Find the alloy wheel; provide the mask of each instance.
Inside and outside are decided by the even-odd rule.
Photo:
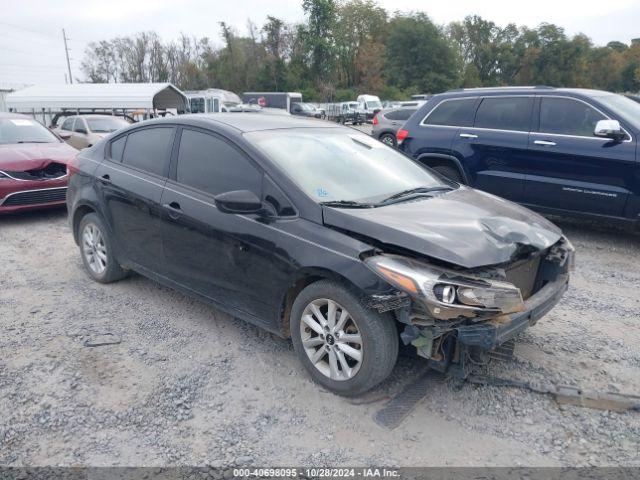
[[[100,275],[106,270],[108,261],[107,252],[103,236],[98,226],[93,223],[87,223],[84,228],[82,234],[83,253],[85,257],[86,262],[89,267],[95,274]]]
[[[347,310],[338,303],[330,299],[323,298],[314,300],[307,305],[303,312],[300,324],[300,331],[303,347],[309,359],[315,368],[324,375],[332,380],[341,381],[349,380],[355,376],[361,367],[364,353],[361,333],[356,323]]]

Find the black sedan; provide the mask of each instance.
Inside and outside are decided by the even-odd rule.
[[[465,376],[474,365],[488,360],[488,352],[533,324],[558,302],[566,288],[574,250],[555,225],[521,206],[449,181],[393,149],[353,129],[298,118],[249,114],[189,115],[136,124],[80,153],[71,166],[67,201],[72,229],[88,274],[96,281],[105,283],[122,279],[131,270],[211,303],[233,315],[292,340],[299,359],[315,380],[341,395],[361,394],[386,378],[394,367],[401,339],[437,369]]]

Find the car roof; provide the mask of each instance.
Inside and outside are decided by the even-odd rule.
[[[159,122],[163,121],[179,124],[206,124],[217,125],[222,124],[235,129],[241,132],[296,128],[343,128],[337,125],[317,119],[311,119],[289,115],[271,115],[258,112],[254,113],[228,112],[230,113],[194,114],[190,114],[168,117]]]
[[[559,88],[541,85],[542,86],[522,86],[500,87],[491,87],[469,88],[450,90],[436,96],[440,96],[454,97],[492,95],[511,94],[521,94],[552,95],[560,93],[571,94],[578,96],[584,96],[593,97],[612,94],[610,92],[592,89],[572,88]]]

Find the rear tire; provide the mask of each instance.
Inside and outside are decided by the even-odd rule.
[[[456,182],[460,184],[464,184],[464,180],[463,180],[462,176],[457,168],[449,166],[436,166],[431,168],[447,178]]]
[[[397,141],[395,135],[394,135],[390,133],[386,133],[382,135],[381,135],[379,139],[382,143],[391,147],[397,147]]]
[[[315,381],[334,393],[346,396],[353,396],[366,392],[387,378],[393,369],[397,360],[399,345],[399,339],[394,319],[389,313],[379,314],[374,310],[363,307],[357,295],[337,282],[325,280],[313,283],[302,290],[294,302],[291,313],[290,329],[294,348],[299,359]]]
[[[101,283],[111,283],[126,277],[127,273],[119,264],[114,252],[113,242],[103,221],[100,216],[95,213],[89,213],[83,217],[79,223],[77,237],[79,240],[79,246],[82,259],[85,269],[92,279]]]

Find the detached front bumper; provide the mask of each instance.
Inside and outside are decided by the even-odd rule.
[[[560,274],[554,281],[547,284],[535,294],[525,301],[525,311],[502,316],[474,325],[460,325],[455,328],[458,342],[469,347],[478,347],[483,350],[490,350],[510,340],[530,326],[532,326],[558,303],[568,288],[569,274]]]

